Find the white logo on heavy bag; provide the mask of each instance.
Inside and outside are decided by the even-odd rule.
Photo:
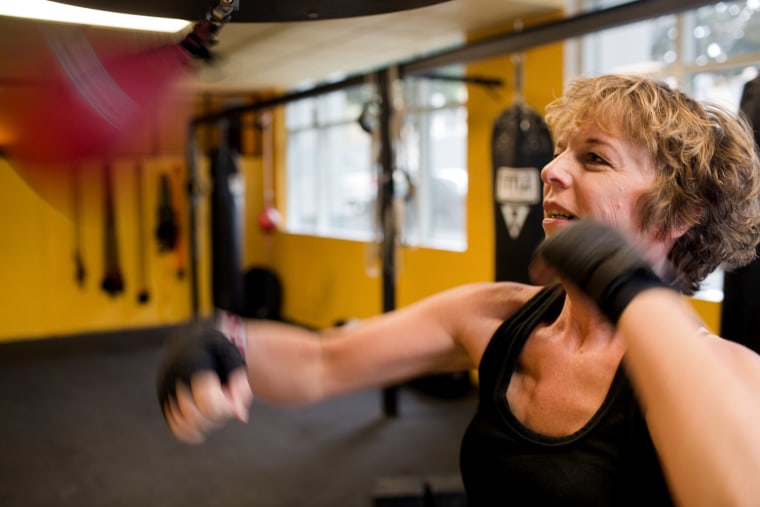
[[[507,227],[510,238],[515,239],[519,237],[532,205],[539,203],[541,199],[540,180],[540,171],[534,167],[513,168],[509,167],[498,167],[496,175],[496,186],[495,193],[496,201],[500,204],[503,217]]]

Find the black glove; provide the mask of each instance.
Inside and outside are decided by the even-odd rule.
[[[169,400],[176,398],[176,382],[183,382],[190,388],[192,375],[205,370],[217,372],[222,384],[226,384],[229,376],[234,370],[245,366],[245,362],[237,347],[229,341],[223,333],[211,327],[198,327],[188,332],[174,337],[167,342],[157,376],[157,388],[158,396],[162,409]]]
[[[642,291],[652,287],[668,287],[653,271],[650,266],[628,241],[615,230],[606,226],[592,222],[579,220],[557,232],[541,243],[536,249],[535,256],[550,265],[562,275],[574,283],[595,301],[603,313],[615,324],[626,307],[635,296]]]

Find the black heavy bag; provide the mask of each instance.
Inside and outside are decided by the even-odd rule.
[[[540,175],[541,168],[553,158],[553,143],[550,131],[542,116],[522,101],[518,101],[500,114],[493,124],[492,137],[492,151],[495,240],[495,279],[530,283],[528,268],[534,250],[544,237],[542,226],[542,197],[543,187]]]
[[[242,230],[243,184],[242,176],[238,169],[238,153],[225,144],[211,151],[211,180],[212,184],[211,199],[212,272],[212,302],[214,307],[236,313],[241,313],[244,300],[244,288],[241,261],[242,254],[241,241]]]
[[[726,272],[724,276],[724,296],[722,304],[721,327],[721,335],[725,338],[744,344],[760,353],[760,321],[757,317],[759,307],[757,303],[760,299],[760,260],[755,260],[748,265],[731,272]],[[740,103],[740,109],[753,126],[756,144],[760,144],[760,77],[757,77],[745,84]]]

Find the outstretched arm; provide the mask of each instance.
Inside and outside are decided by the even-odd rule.
[[[749,350],[711,335],[703,329],[681,295],[666,287],[638,254],[616,231],[597,224],[581,222],[565,228],[547,239],[538,249],[538,256],[593,299],[623,335],[627,348],[625,363],[638,397],[645,411],[647,422],[672,492],[679,504],[689,506],[713,506],[756,505],[760,494],[760,484],[756,479],[760,464],[760,357]]]
[[[357,324],[317,332],[281,322],[253,320],[245,321],[247,344],[244,360],[236,347],[217,331],[207,327],[168,342],[158,376],[158,394],[167,423],[178,438],[191,443],[203,442],[206,434],[230,419],[246,420],[253,393],[259,398],[275,404],[305,404],[354,390],[396,383],[425,374],[469,369],[473,367],[473,340],[463,340],[463,336],[483,336],[486,340],[497,325],[506,305],[499,300],[499,293],[510,292],[492,284],[475,284],[449,290],[395,311],[364,320]],[[471,323],[473,313],[484,308],[495,315],[493,319],[476,319],[482,329]]]

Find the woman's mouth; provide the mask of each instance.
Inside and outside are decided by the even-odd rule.
[[[545,216],[550,219],[573,220],[578,218],[574,216],[560,211],[555,210],[551,210],[546,212]]]

